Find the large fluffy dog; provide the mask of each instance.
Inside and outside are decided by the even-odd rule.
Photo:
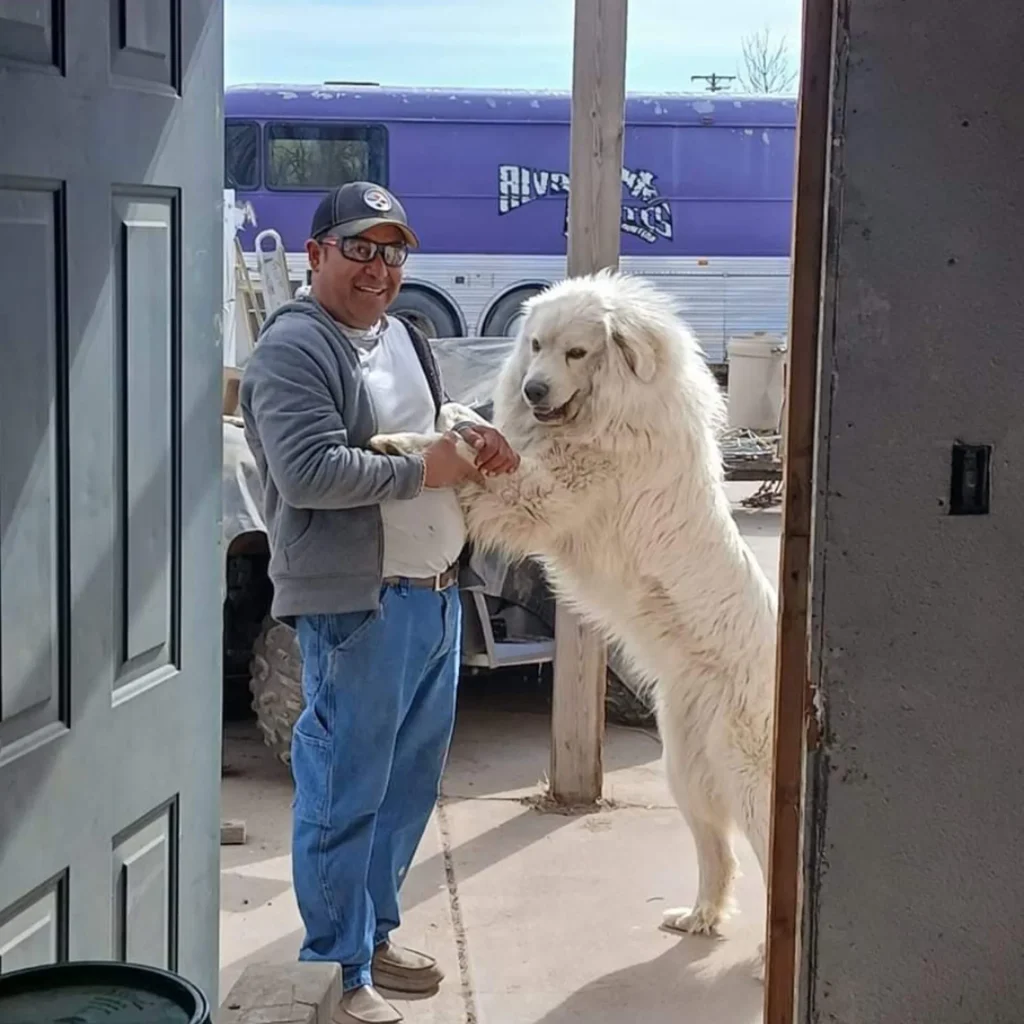
[[[465,484],[460,492],[472,541],[517,557],[536,556],[545,567],[557,596],[619,644],[653,688],[670,787],[692,831],[698,856],[699,882],[694,906],[665,912],[665,926],[686,932],[714,934],[727,909],[736,865],[730,841],[734,824],[747,836],[766,876],[769,830],[776,600],[774,591],[737,530],[723,486],[722,461],[716,435],[723,424],[724,401],[694,338],[664,296],[642,279],[606,273],[561,282],[529,301],[518,341],[497,382],[493,419],[523,459],[516,473]],[[370,442],[378,451],[420,451],[432,438],[390,434]],[[440,429],[473,413],[455,406],[444,408]]]

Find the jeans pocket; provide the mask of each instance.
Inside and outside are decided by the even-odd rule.
[[[332,744],[299,728],[297,722],[292,738],[291,764],[294,783],[293,815],[299,820],[320,827],[329,827],[333,785],[333,767]]]
[[[384,613],[384,596],[378,609],[333,614],[322,616],[323,641],[325,650],[330,654],[342,653],[356,645],[378,620],[382,618]]]

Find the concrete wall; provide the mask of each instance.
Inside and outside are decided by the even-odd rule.
[[[805,960],[810,972],[803,1019],[844,1024],[1020,1024],[1024,1019],[1024,8],[1011,0],[840,0],[837,44],[832,188],[823,335],[819,484],[814,563],[815,681],[820,687],[827,729],[824,752],[809,766],[823,781],[813,794]],[[957,439],[995,445],[992,505],[988,516],[948,516],[952,443]]]

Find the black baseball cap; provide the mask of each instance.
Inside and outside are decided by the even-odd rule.
[[[312,219],[311,238],[318,240],[330,230],[340,237],[354,237],[375,226],[387,225],[399,228],[410,246],[419,247],[419,240],[409,225],[405,211],[398,199],[383,187],[371,182],[358,181],[348,183],[335,189],[324,197],[317,207]]]

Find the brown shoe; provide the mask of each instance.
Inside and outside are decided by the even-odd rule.
[[[402,1013],[388,1003],[373,986],[363,986],[345,992],[339,1006],[331,1019],[338,1024],[349,1024],[354,1021],[363,1024],[398,1024],[404,1019]]]
[[[371,968],[375,984],[395,992],[414,993],[426,993],[434,991],[443,979],[444,974],[434,958],[414,950],[388,942],[377,947],[373,956]]]

